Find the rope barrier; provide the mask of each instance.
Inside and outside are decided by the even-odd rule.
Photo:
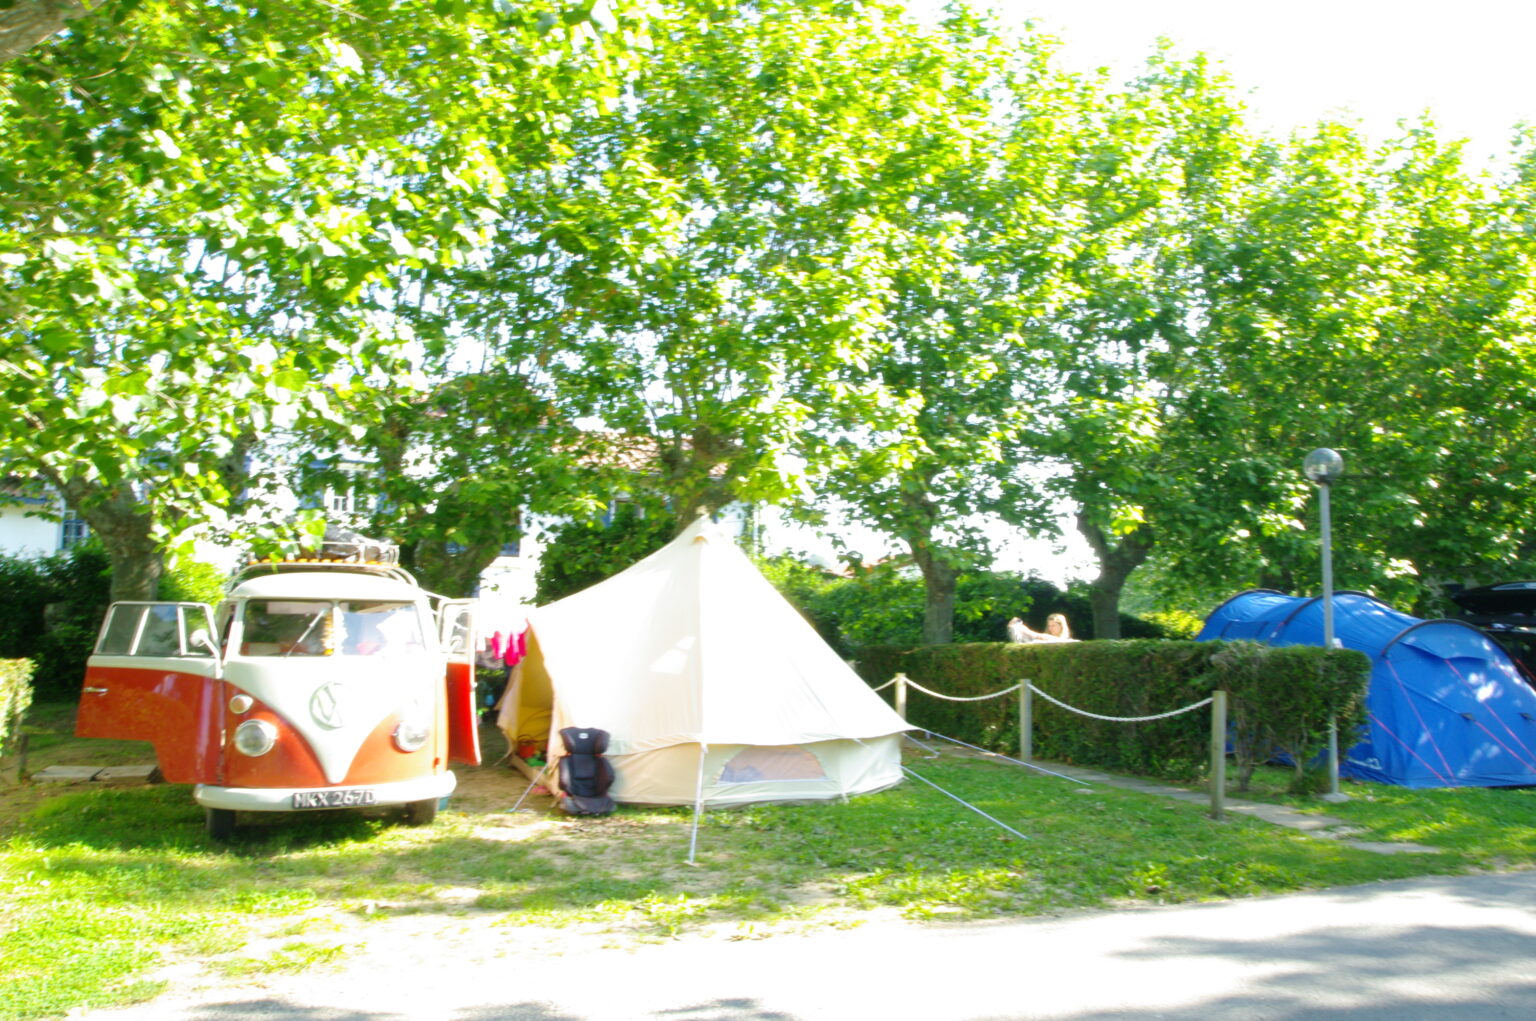
[[[1029,690],[1040,695],[1057,706],[1086,717],[1109,722],[1148,722],[1172,717],[1210,705],[1214,700],[1210,697],[1182,708],[1159,714],[1137,717],[1119,717],[1096,714],[1064,703],[1030,683]],[[951,696],[933,691],[906,677],[905,684],[932,697],[954,702],[974,702],[1000,697],[1020,691],[1026,682],[1022,682],[1004,690],[987,695],[967,697]],[[895,683],[902,675],[898,675],[879,687],[872,689],[877,692]]]
[[[1033,719],[1030,694],[1037,694],[1058,707],[1084,717],[1107,722],[1122,723],[1150,722],[1170,718],[1210,706],[1212,719],[1211,756],[1212,760],[1211,817],[1218,820],[1223,818],[1223,801],[1225,793],[1225,745],[1227,693],[1222,691],[1187,706],[1161,713],[1133,717],[1113,716],[1095,713],[1065,703],[1037,687],[1027,679],[1007,689],[987,695],[968,697],[948,696],[928,689],[899,673],[885,684],[872,690],[879,691],[900,681],[895,701],[897,711],[905,719],[906,687],[912,687],[932,697],[954,702],[977,702],[1020,692],[1020,758],[998,757],[1043,773],[1089,786],[1085,781],[1048,770],[1031,762]],[[988,754],[996,754],[974,745],[926,730],[927,734]],[[903,766],[906,772],[932,786],[936,785]],[[933,756],[933,751],[907,735],[912,740]],[[997,824],[1023,837],[1001,822]]]
[[[906,681],[907,686],[934,697],[953,702],[968,702],[981,701],[1002,696],[1019,691],[1022,685],[1017,684],[1007,689],[991,694],[980,696],[966,697],[950,696],[932,691],[924,687],[909,678]]]
[[[1137,717],[1119,717],[1097,714],[1074,707],[1055,698],[1031,684],[1030,690],[1056,705],[1067,710],[1086,717],[1103,721],[1129,723],[1153,721],[1172,717],[1210,705],[1215,700],[1210,697],[1182,708],[1159,714]]]

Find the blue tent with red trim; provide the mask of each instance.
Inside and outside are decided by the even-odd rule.
[[[1368,654],[1373,665],[1367,697],[1367,722],[1359,742],[1341,753],[1340,775],[1413,788],[1536,785],[1536,694],[1507,653],[1477,628],[1461,620],[1425,620],[1397,612],[1365,593],[1341,592],[1334,594],[1334,634],[1343,646]],[[1321,599],[1289,596],[1269,590],[1254,590],[1232,597],[1211,613],[1197,639],[1252,640],[1275,646],[1324,643]]]

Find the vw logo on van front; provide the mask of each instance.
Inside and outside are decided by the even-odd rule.
[[[332,729],[341,728],[345,723],[344,703],[346,687],[338,682],[328,682],[316,690],[311,697],[309,705],[312,717],[322,726]]]

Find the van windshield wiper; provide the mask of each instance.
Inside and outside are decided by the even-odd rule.
[[[283,658],[287,658],[304,645],[306,641],[317,626],[329,612],[329,607],[318,612],[311,620],[304,631],[288,650],[283,654]]]

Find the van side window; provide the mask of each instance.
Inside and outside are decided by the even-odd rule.
[[[142,606],[136,605],[113,605],[110,610],[96,649],[97,654],[121,656],[131,655],[141,616]]]
[[[449,606],[443,611],[448,615],[445,621],[443,638],[446,652],[460,656],[471,651],[470,646],[473,635],[473,620],[471,607],[465,606]]]
[[[182,654],[178,625],[177,606],[161,604],[145,607],[147,614],[134,654],[140,656],[167,657]]]
[[[207,649],[191,647],[190,636],[195,629],[209,627],[208,608],[200,604],[179,603],[145,603],[126,602],[111,605],[95,649],[97,655],[151,657],[158,658],[193,656],[207,657]]]

